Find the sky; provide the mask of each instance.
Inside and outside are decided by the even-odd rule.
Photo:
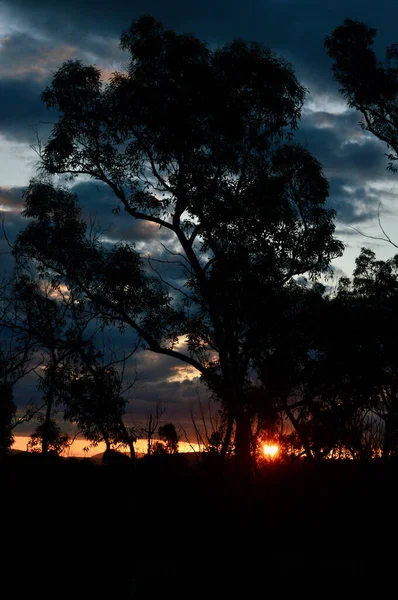
[[[25,224],[20,214],[22,207],[21,193],[34,173],[37,157],[31,146],[35,144],[37,133],[43,141],[50,130],[48,111],[38,98],[58,67],[67,59],[80,59],[101,69],[104,79],[127,63],[128,56],[119,50],[120,33],[136,18],[148,13],[179,33],[192,32],[214,48],[238,37],[263,43],[292,64],[298,79],[308,90],[297,137],[321,163],[330,185],[330,204],[337,212],[336,236],[344,242],[346,247],[343,257],[333,262],[337,274],[351,275],[355,258],[364,245],[372,248],[382,260],[394,254],[391,245],[361,237],[353,227],[369,235],[380,235],[377,218],[379,203],[382,224],[392,239],[398,242],[398,175],[387,171],[386,147],[372,135],[362,131],[359,126],[360,115],[347,107],[332,76],[331,62],[324,49],[323,39],[347,18],[360,20],[377,29],[376,49],[381,59],[387,45],[397,42],[398,3],[394,0],[336,0],[332,3],[323,3],[318,0],[218,0],[185,1],[143,0],[125,2],[120,0],[0,0],[0,206],[5,212],[7,232],[11,240]],[[162,356],[140,350],[130,368],[139,372],[139,382],[129,409],[129,418],[139,421],[156,400],[161,400],[168,405],[167,418],[190,429],[189,411],[191,406],[197,411],[199,397],[206,405],[207,395],[194,370]],[[80,181],[76,187],[85,216],[94,217],[105,226],[113,222],[107,235],[110,240],[126,239],[136,242],[138,249],[149,252],[160,241],[167,242],[167,232],[157,232],[156,242],[152,224],[135,223],[113,216],[110,210],[117,204],[109,192],[87,181]],[[18,384],[16,398],[19,405],[38,398],[35,379],[31,377]],[[115,344],[127,349],[133,341],[127,333],[122,339],[114,333]],[[6,261],[8,257],[0,255],[0,260]],[[21,433],[28,433],[29,425]]]

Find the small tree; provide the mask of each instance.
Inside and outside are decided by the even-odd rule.
[[[24,414],[17,415],[17,408],[13,398],[13,390],[16,383],[37,367],[41,360],[36,357],[34,342],[30,332],[19,330],[21,313],[15,305],[13,291],[14,278],[0,282],[0,454],[6,453],[11,447],[14,440],[13,431],[18,425],[31,419],[36,412],[33,406],[28,406]]]
[[[43,455],[49,451],[46,432],[48,426],[49,435],[53,436],[53,427],[52,420],[57,399],[56,383],[59,369],[67,362],[77,356],[80,351],[91,343],[87,334],[87,329],[94,316],[83,309],[84,305],[73,291],[54,283],[53,285],[43,280],[38,281],[29,273],[30,261],[20,260],[18,273],[12,284],[12,300],[7,316],[3,318],[5,326],[23,339],[27,339],[34,348],[36,353],[41,353],[40,368],[34,367],[39,379],[38,388],[42,391],[45,408],[45,414],[40,427]]]
[[[32,452],[42,452],[43,437],[45,437],[48,445],[47,454],[54,454],[58,456],[60,455],[70,447],[71,443],[71,438],[67,433],[63,432],[57,422],[53,419],[48,420],[43,416],[38,417],[39,423],[36,429],[31,435],[28,444],[28,450]]]
[[[152,454],[153,438],[161,422],[163,416],[167,409],[161,401],[157,401],[154,409],[148,409],[146,414],[146,418],[145,425],[140,428],[140,436],[147,440],[147,455]]]
[[[166,454],[169,452],[168,451],[165,444],[164,443],[159,441],[155,441],[152,445],[151,450],[151,454],[154,455],[161,455]]]
[[[166,452],[169,454],[178,454],[178,442],[179,438],[174,425],[171,423],[167,423],[160,426],[158,431],[160,439],[164,441],[166,445]]]
[[[135,428],[127,426],[123,420],[127,399],[122,388],[123,376],[118,372],[113,364],[104,365],[100,363],[98,354],[84,353],[80,357],[80,363],[66,366],[59,372],[57,387],[58,401],[63,403],[65,419],[74,422],[85,438],[95,446],[100,442],[105,442],[106,450],[110,452],[112,445],[120,445],[129,447],[131,459],[135,459],[135,453],[134,444],[137,438]]]

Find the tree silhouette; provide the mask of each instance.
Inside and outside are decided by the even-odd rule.
[[[17,408],[13,398],[13,389],[15,384],[38,366],[40,359],[36,361],[34,342],[30,332],[18,330],[22,312],[15,306],[15,300],[13,286],[15,279],[11,278],[7,280],[3,279],[0,284],[0,453],[4,454],[9,450],[14,441],[13,430],[19,425],[32,419],[36,413],[38,409],[31,405],[27,406],[23,414],[17,414]]]
[[[346,439],[346,425],[358,409],[359,397],[353,402],[355,383],[361,381],[360,363],[353,361],[356,354],[352,346],[355,342],[352,325],[355,317],[351,304],[343,303],[341,298],[327,293],[326,288],[318,283],[312,285],[305,281],[293,283],[275,298],[274,314],[278,315],[275,328],[267,330],[269,338],[257,344],[258,350],[255,362],[263,386],[256,393],[264,398],[256,403],[260,409],[257,418],[257,426],[268,428],[274,420],[279,430],[286,419],[290,424],[288,430],[294,429],[295,435],[288,434],[296,453],[300,452],[309,459],[321,459],[332,451]]]
[[[12,432],[12,425],[15,418],[16,410],[16,406],[13,399],[12,387],[8,384],[0,383],[0,455],[4,454],[9,450],[13,443],[14,439]]]
[[[218,407],[214,414],[212,407],[213,401],[217,402],[217,397],[215,395],[212,399],[208,399],[207,406],[206,410],[198,397],[199,418],[196,417],[192,406],[190,412],[191,420],[194,431],[199,452],[203,451],[223,457],[232,452],[233,446],[232,440],[233,434],[231,420],[225,408]],[[196,452],[190,441],[186,431],[182,428],[187,442],[191,444],[191,449]]]
[[[84,305],[74,293],[56,284],[52,285],[42,280],[36,281],[26,270],[19,273],[13,283],[13,302],[5,322],[7,326],[22,336],[26,336],[34,345],[36,353],[42,353],[41,368],[36,370],[39,378],[38,388],[42,391],[45,408],[45,415],[40,424],[40,434],[42,442],[42,451],[45,455],[49,450],[45,428],[49,427],[49,435],[53,436],[53,426],[52,421],[57,400],[56,382],[58,375],[58,370],[69,360],[77,356],[83,347],[87,346],[90,342],[87,329],[94,316],[84,311]],[[28,266],[26,261],[21,261],[20,268]]]
[[[122,377],[113,365],[104,365],[100,363],[97,356],[83,354],[80,364],[68,365],[59,371],[59,378],[57,382],[59,400],[63,402],[65,419],[74,422],[80,431],[94,446],[103,441],[106,446],[106,451],[110,451],[112,445],[122,445],[129,447],[131,459],[135,459],[134,444],[137,438],[135,429],[127,426],[123,420],[127,398],[123,396],[122,383]]]
[[[329,55],[333,60],[333,67],[334,77],[341,86],[340,91],[347,100],[349,106],[354,108],[362,113],[361,127],[373,133],[376,137],[385,142],[392,151],[388,155],[388,165],[390,170],[396,171],[395,163],[398,159],[398,44],[392,44],[386,49],[385,62],[380,61],[372,48],[376,34],[376,29],[368,27],[365,23],[346,18],[343,25],[339,26],[333,31],[332,35],[325,38],[325,46]]]
[[[357,260],[352,281],[347,278],[340,279],[337,289],[333,295],[317,284],[311,288],[296,288],[290,312],[283,308],[284,326],[268,346],[273,351],[260,353],[257,358],[258,371],[263,382],[267,404],[287,416],[299,439],[305,454],[309,459],[333,455],[367,459],[382,455],[386,458],[396,455],[397,433],[397,369],[395,351],[397,332],[397,258],[379,262],[371,250],[363,248]]]
[[[151,449],[151,455],[163,455],[168,453],[167,449],[166,444],[160,441],[155,441],[152,446]]]
[[[28,449],[32,452],[41,452],[44,454],[52,454],[59,455],[70,447],[71,439],[67,433],[63,432],[57,422],[51,418],[48,420],[46,415],[44,416],[38,416],[39,423],[35,430],[31,435],[28,444]],[[43,438],[45,438],[45,443],[47,448],[45,453],[42,452],[43,442]]]
[[[160,439],[165,442],[166,452],[170,454],[174,454],[178,453],[178,435],[176,431],[175,427],[173,423],[166,423],[160,426],[158,431]]]
[[[146,418],[145,425],[140,428],[140,434],[147,442],[147,453],[149,456],[152,452],[152,448],[153,438],[155,433],[158,428],[163,416],[166,411],[166,406],[163,405],[161,401],[157,401],[154,409],[148,409],[146,414]]]
[[[57,72],[42,97],[48,107],[55,107],[61,115],[41,155],[43,172],[74,177],[83,174],[109,187],[119,202],[116,213],[122,208],[130,217],[159,225],[175,237],[159,263],[152,259],[145,263],[154,272],[149,276],[143,258],[128,242],[106,250],[97,238],[90,240],[75,197],[70,191],[34,180],[25,194],[25,215],[33,220],[18,239],[18,252],[35,257],[46,276],[78,287],[102,314],[104,319],[134,328],[150,351],[169,355],[197,368],[207,385],[221,400],[229,416],[229,430],[235,421],[236,466],[240,472],[248,471],[250,462],[250,416],[245,398],[251,383],[249,374],[253,344],[257,336],[258,316],[270,311],[267,302],[272,290],[286,286],[296,275],[307,272],[314,276],[328,269],[330,260],[342,253],[342,244],[334,239],[334,212],[324,206],[329,191],[319,163],[307,150],[292,142],[291,132],[297,125],[306,90],[296,80],[291,66],[260,44],[238,40],[213,51],[193,35],[178,35],[147,15],[134,22],[121,38],[121,47],[132,56],[126,73],[115,73],[107,86],[101,85],[99,69],[69,60]],[[180,288],[162,268],[165,262],[179,270]],[[187,351],[176,350],[175,343],[180,335],[187,335]]]
[[[381,419],[384,424],[383,440],[381,451],[384,458],[398,455],[398,363],[396,353],[396,342],[398,334],[398,255],[386,261],[377,260],[374,252],[364,247],[357,259],[352,282],[345,281],[340,293],[352,307],[352,312],[359,314],[353,324],[355,335],[355,347],[350,349],[355,352],[357,366],[353,374],[356,392],[361,395],[368,408],[373,414],[375,419]]]

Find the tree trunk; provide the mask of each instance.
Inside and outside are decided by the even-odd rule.
[[[389,415],[387,415],[385,421],[385,427],[383,445],[382,456],[383,460],[388,460],[390,455],[391,445],[391,427]]]
[[[131,441],[129,444],[130,457],[133,462],[135,461],[136,457],[134,445]]]
[[[149,416],[149,421],[147,431],[147,454],[150,455],[151,453],[151,449],[152,433],[153,435],[152,428],[152,412]]]
[[[47,403],[45,419],[43,424],[42,435],[42,454],[47,456],[49,449],[49,432],[51,416],[53,401],[53,393],[51,390],[47,395]]]
[[[130,457],[133,462],[135,461],[136,457],[133,439],[124,423],[122,419],[120,419],[119,422],[119,426],[122,432],[122,439],[124,443],[128,446],[130,454]]]
[[[236,424],[235,443],[235,460],[234,471],[239,480],[248,480],[251,476],[252,466],[252,462],[250,438],[250,421],[248,416],[242,409],[235,419]]]
[[[111,450],[111,446],[109,436],[105,433],[103,433],[103,436],[106,447],[106,452],[109,452]]]
[[[311,449],[310,445],[309,445],[307,436],[303,434],[299,421],[296,418],[293,413],[287,405],[285,405],[284,409],[297,434],[302,445],[304,449],[308,460],[310,461],[314,460],[314,456]]]
[[[227,426],[220,453],[221,459],[225,459],[227,453],[230,445],[233,427],[234,420],[231,414],[229,413],[228,412],[227,422]]]

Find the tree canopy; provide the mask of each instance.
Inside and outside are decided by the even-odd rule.
[[[121,38],[121,46],[131,57],[126,72],[114,73],[109,83],[103,85],[99,69],[69,60],[58,70],[41,97],[48,107],[56,108],[60,116],[41,154],[43,173],[72,177],[85,175],[109,187],[127,216],[156,224],[173,234],[173,241],[165,251],[167,260],[179,266],[179,287],[164,272],[150,273],[144,258],[132,244],[122,240],[110,248],[103,245],[98,237],[90,238],[73,190],[34,180],[25,194],[25,216],[33,219],[18,239],[16,254],[34,257],[45,276],[77,287],[102,314],[103,319],[134,328],[150,350],[172,356],[196,367],[212,391],[221,399],[236,430],[236,451],[238,460],[247,464],[249,455],[249,404],[245,399],[251,384],[252,351],[259,327],[267,327],[267,315],[276,293],[302,272],[313,277],[328,270],[330,261],[342,253],[342,243],[334,238],[334,211],[327,207],[328,185],[318,161],[304,148],[293,142],[292,133],[297,126],[306,90],[296,80],[292,67],[261,44],[236,40],[212,51],[194,35],[178,35],[147,15],[134,22]],[[187,336],[187,350],[175,349],[179,336]]]

